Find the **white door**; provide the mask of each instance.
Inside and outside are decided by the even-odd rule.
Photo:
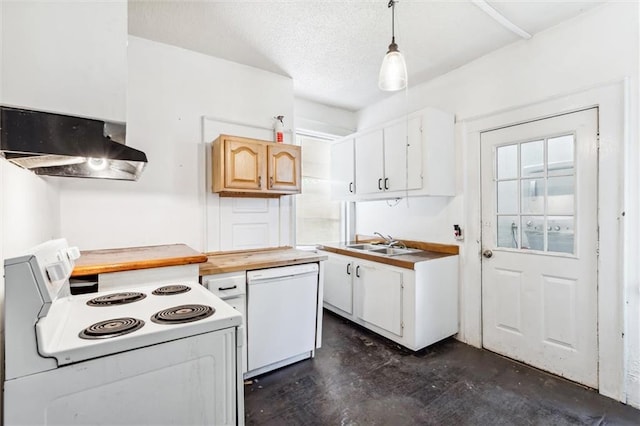
[[[597,249],[598,245],[597,200],[598,146],[597,107],[586,110],[481,133],[482,235],[482,295],[483,347],[591,387],[598,388],[597,293]]]

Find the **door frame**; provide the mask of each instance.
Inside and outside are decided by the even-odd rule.
[[[625,246],[624,231],[625,192],[624,157],[625,151],[630,150],[628,102],[629,83],[627,79],[556,97],[479,116],[459,120],[458,127],[460,146],[466,167],[462,170],[463,204],[467,237],[462,247],[461,319],[459,338],[472,345],[482,348],[482,306],[481,243],[480,133],[486,131],[592,107],[599,107],[598,122],[600,145],[598,164],[598,224],[599,232],[598,283],[615,283],[610,285],[598,287],[598,371],[599,393],[626,403],[625,372],[625,342],[623,338],[625,319],[625,265],[629,260],[629,247]]]

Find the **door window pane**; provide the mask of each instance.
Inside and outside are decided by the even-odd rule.
[[[544,173],[544,141],[542,140],[524,143],[521,144],[521,163],[522,167],[521,174],[522,177],[529,177],[542,176]]]
[[[545,179],[521,179],[521,200],[522,198],[521,212],[525,214],[544,214],[545,188]]]
[[[547,223],[548,239],[548,251],[552,252],[573,253],[574,251],[574,217],[571,216],[567,217],[556,217],[550,216]]]
[[[517,148],[518,149],[517,143],[512,145],[497,147],[497,179],[508,179],[517,178],[518,166]]]
[[[518,180],[513,180],[511,181],[502,181],[497,183],[498,187],[498,214],[518,214]]]
[[[572,135],[559,136],[561,137],[550,138],[548,141],[548,176],[561,175],[568,175],[573,174],[574,162],[574,136]]]
[[[497,247],[518,248],[518,216],[498,216],[497,221]]]
[[[496,151],[497,172],[496,191],[496,202],[497,247],[564,253],[574,253],[574,229],[576,212],[575,169],[575,136],[571,134],[532,141],[515,143],[498,147]]]
[[[570,215],[574,214],[574,204],[575,200],[574,193],[574,187],[575,181],[574,176],[564,176],[560,177],[548,177],[548,202],[547,213],[551,215]]]
[[[522,249],[536,250],[543,251],[544,249],[544,237],[545,231],[544,220],[544,216],[522,216]]]

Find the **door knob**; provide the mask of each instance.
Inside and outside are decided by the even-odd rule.
[[[493,255],[492,251],[488,249],[485,249],[482,253],[482,255],[486,258],[491,258]]]

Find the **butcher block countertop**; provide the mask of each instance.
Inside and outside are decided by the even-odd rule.
[[[401,240],[407,247],[422,250],[415,253],[391,256],[385,255],[371,254],[366,251],[353,249],[346,247],[349,245],[365,243],[380,244],[381,240],[369,237],[363,237],[357,236],[356,241],[341,243],[327,244],[318,246],[318,249],[334,253],[358,258],[390,265],[407,269],[415,269],[415,264],[421,262],[449,256],[454,256],[459,254],[459,246],[453,245],[405,240]]]
[[[205,254],[208,256],[208,261],[200,265],[200,276],[223,273],[261,269],[322,261],[326,260],[328,256],[312,251],[305,251],[286,246],[283,247],[249,250],[218,252],[210,252]]]
[[[207,261],[207,256],[195,250],[184,244],[165,245],[111,249],[82,251],[81,256],[76,262],[71,277],[78,277],[106,273],[141,269],[202,263]]]

